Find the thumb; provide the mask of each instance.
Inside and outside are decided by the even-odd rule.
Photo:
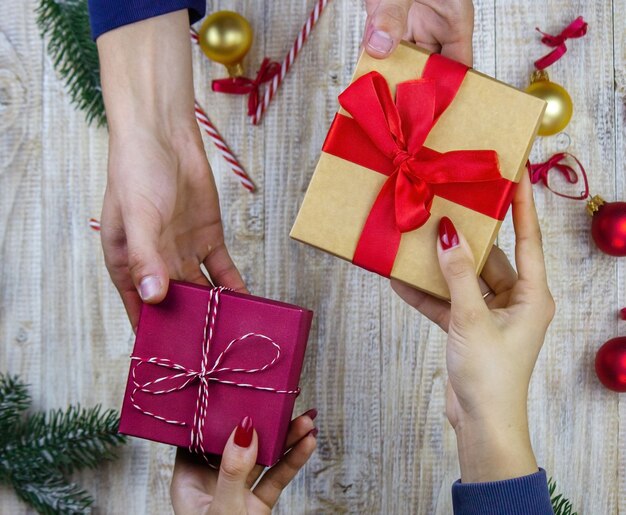
[[[236,513],[243,510],[245,499],[244,495],[247,489],[247,478],[254,467],[257,455],[258,441],[251,417],[246,416],[232,432],[223,452],[214,498],[214,505],[220,508],[217,513]]]
[[[371,56],[377,58],[386,58],[397,46],[406,32],[407,28],[407,19],[412,0],[380,0],[377,6],[372,6],[370,1],[368,4],[369,22],[365,33],[364,42],[364,47],[366,52]]]
[[[140,226],[135,224],[128,224],[126,229],[128,260],[129,271],[134,284],[142,300],[148,303],[157,303],[163,300],[167,292],[169,280],[167,267],[158,250],[159,230],[156,224],[144,224]]]
[[[439,224],[438,256],[441,269],[447,283],[451,297],[451,309],[454,318],[454,313],[475,313],[477,309],[487,309],[482,296],[477,276],[473,257],[467,241],[457,231],[451,220],[447,217],[442,217]]]

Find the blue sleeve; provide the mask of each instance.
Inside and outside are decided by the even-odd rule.
[[[459,480],[453,484],[452,489],[453,511],[455,515],[553,515],[546,475],[542,468],[537,473],[513,479],[493,482],[479,483],[463,483]]]
[[[190,23],[194,23],[204,16],[206,5],[206,0],[89,0],[89,7],[92,36],[94,40],[103,33],[121,26],[182,9],[189,9]]]

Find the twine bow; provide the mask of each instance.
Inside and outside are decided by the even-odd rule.
[[[272,80],[274,76],[278,74],[280,70],[280,64],[276,62],[272,62],[269,58],[264,58],[255,78],[251,79],[246,77],[237,77],[212,80],[212,91],[230,94],[244,95],[248,93],[248,115],[251,116],[256,113],[259,102],[259,91],[261,84]]]
[[[280,345],[266,335],[250,332],[230,341],[214,362],[210,363],[209,352],[214,333],[220,295],[224,288],[219,287],[210,291],[203,334],[203,344],[201,365],[199,370],[176,363],[169,359],[156,356],[145,358],[134,356],[130,358],[137,362],[132,371],[133,389],[130,396],[130,401],[133,406],[146,415],[169,424],[184,426],[189,424],[183,421],[167,418],[143,408],[135,398],[137,392],[155,395],[163,395],[184,389],[198,381],[198,396],[191,430],[189,451],[207,454],[203,442],[203,435],[209,400],[209,386],[210,382],[283,394],[299,394],[300,389],[290,390],[282,390],[266,386],[261,386],[219,378],[224,372],[252,374],[267,370],[279,360],[281,353]],[[275,351],[273,358],[257,368],[242,368],[221,366],[224,359],[235,345],[251,340],[251,338],[259,338],[270,343]],[[137,371],[141,365],[154,365],[178,372],[165,375],[149,381],[141,382],[137,379]]]
[[[551,35],[543,32],[538,28],[535,29],[543,35],[541,42],[545,45],[555,49],[535,62],[535,66],[538,70],[542,70],[553,64],[557,61],[568,51],[565,43],[567,39],[582,38],[587,32],[588,25],[581,16],[572,21],[559,35]]]

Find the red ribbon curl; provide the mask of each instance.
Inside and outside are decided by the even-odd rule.
[[[561,58],[568,50],[564,42],[568,39],[582,38],[587,32],[588,25],[581,16],[572,21],[560,34],[555,36],[543,32],[538,28],[535,29],[543,35],[541,42],[546,45],[555,49],[535,62],[535,66],[538,70],[542,70],[553,64]]]
[[[454,99],[467,71],[467,67],[433,53],[427,62],[422,78],[397,84],[395,103],[385,78],[377,72],[371,72],[354,81],[339,97],[340,104],[353,118],[337,114],[324,144],[323,151],[388,176],[373,205],[363,228],[352,262],[384,276],[390,276],[400,243],[401,234],[421,227],[430,218],[430,209],[435,195],[442,197],[497,219],[503,219],[511,201],[515,184],[501,177],[496,151],[490,150],[462,150],[440,153],[423,146],[426,138],[440,116]]]
[[[562,152],[554,155],[545,162],[532,164],[528,161],[527,166],[530,176],[531,183],[535,184],[540,182],[553,193],[562,197],[575,200],[585,200],[589,195],[589,187],[586,172],[581,162],[574,156],[568,153]],[[573,184],[578,183],[579,179],[578,175],[572,166],[562,161],[568,157],[573,159],[578,166],[583,179],[584,189],[579,196],[568,195],[556,191],[549,185],[549,176],[551,169],[559,172],[568,183]]]
[[[259,104],[259,91],[261,84],[272,80],[274,76],[278,74],[280,70],[280,63],[270,61],[269,57],[264,59],[255,79],[251,79],[246,77],[238,77],[218,79],[212,81],[212,90],[216,92],[231,94],[242,95],[248,94],[248,115],[253,115],[256,111]]]

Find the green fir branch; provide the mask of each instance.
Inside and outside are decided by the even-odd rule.
[[[48,515],[69,514],[84,514],[92,512],[90,507],[93,503],[93,498],[76,484],[66,481],[62,474],[48,471],[48,476],[42,480],[35,480],[30,477],[12,477],[11,484],[20,498],[35,508],[39,513]]]
[[[15,376],[5,375],[0,374],[0,444],[13,437],[12,431],[30,405],[31,399],[26,386]]]
[[[76,470],[84,468],[95,468],[105,460],[114,458],[113,448],[125,442],[125,437],[117,433],[119,414],[113,410],[102,411],[100,406],[87,409],[78,406],[46,413],[24,414],[30,404],[30,398],[25,385],[16,377],[0,374],[0,463],[0,481],[12,485],[19,497],[43,514],[60,514],[89,513],[93,500],[88,492],[68,480],[66,476]]]
[[[555,494],[557,486],[556,482],[551,478],[549,478],[548,483],[549,493],[553,510],[555,515],[577,515],[577,512],[572,512],[573,508],[572,503],[568,499],[564,498],[562,494]]]
[[[48,50],[56,70],[65,82],[70,96],[74,104],[85,112],[88,124],[93,122],[98,126],[106,125],[106,119],[101,87],[97,46],[91,38],[87,0],[41,0],[37,12],[37,22],[42,38],[48,38]]]
[[[17,429],[15,442],[9,452],[22,460],[34,461],[44,466],[53,465],[66,473],[71,473],[76,468],[95,468],[104,460],[109,460],[115,457],[111,449],[125,441],[125,437],[116,432],[119,422],[118,414],[113,410],[102,412],[100,406],[88,409],[77,407],[69,407],[66,411],[56,410],[48,414],[38,413],[31,416]]]

